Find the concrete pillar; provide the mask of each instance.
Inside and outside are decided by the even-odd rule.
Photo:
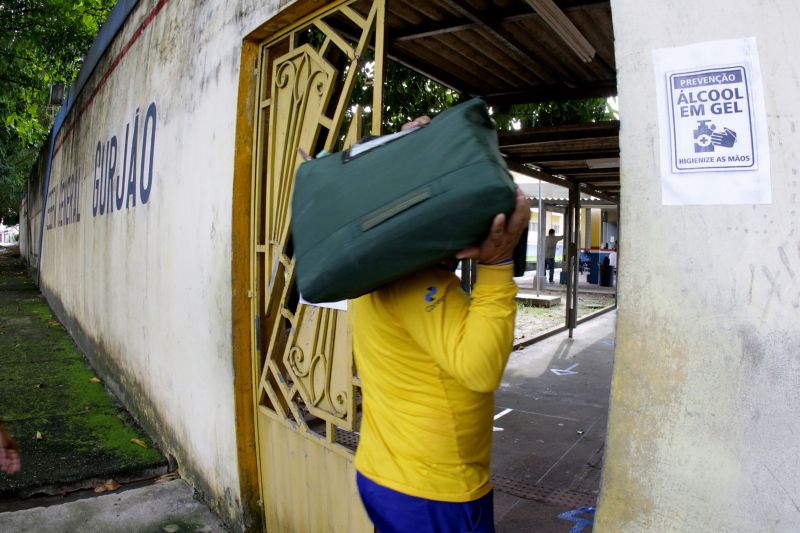
[[[581,238],[581,248],[590,248],[591,233],[592,229],[591,213],[591,209],[585,208],[581,210],[583,215],[584,227],[583,234]]]
[[[590,208],[591,232],[589,235],[589,246],[593,248],[598,248],[602,247],[602,229],[603,231],[602,223],[601,208]]]
[[[541,182],[539,183],[538,204],[538,217],[537,226],[538,230],[537,239],[537,266],[536,275],[534,279],[534,287],[538,290],[546,287],[546,277],[544,261],[545,255],[544,245],[546,232],[545,228],[546,224],[546,219],[543,202],[541,196]]]
[[[621,241],[617,341],[607,446],[600,502],[594,532],[612,532],[797,531],[800,512],[800,260],[800,102],[798,95],[800,36],[800,3],[733,0],[646,2],[639,0],[612,0],[621,122],[622,184],[621,219],[625,220],[625,236]],[[659,138],[652,49],[752,36],[757,38],[765,97],[771,162],[772,203],[767,205],[662,206],[657,146],[669,140]]]

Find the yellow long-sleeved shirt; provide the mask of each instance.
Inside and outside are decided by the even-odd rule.
[[[356,362],[362,383],[363,407],[360,441],[354,465],[363,475],[384,486],[409,495],[442,501],[461,502],[480,498],[490,490],[490,461],[494,404],[493,393],[498,387],[513,344],[516,285],[512,278],[512,266],[481,266],[471,300],[461,289],[458,278],[451,272],[435,268],[428,269],[385,286],[352,302],[351,314]]]

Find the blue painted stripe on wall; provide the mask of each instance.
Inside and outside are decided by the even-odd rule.
[[[60,130],[87,82],[94,72],[97,65],[133,10],[138,4],[140,0],[121,0],[115,5],[107,19],[103,24],[84,61],[83,65],[75,81],[68,91],[67,96],[55,119],[54,125],[50,137],[45,177],[38,247],[37,272],[37,286],[41,277],[41,264],[43,243],[44,225],[49,189],[49,184],[55,141]]]
[[[84,61],[84,64],[75,81],[68,91],[67,97],[59,112],[58,116],[61,120],[56,119],[53,131],[55,137],[64,121],[74,105],[77,98],[92,75],[97,65],[123,26],[128,17],[140,0],[121,0],[115,6],[107,19],[103,24]]]

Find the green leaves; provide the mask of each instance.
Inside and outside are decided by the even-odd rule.
[[[451,90],[391,60],[386,60],[385,64],[383,132],[388,133],[398,131],[402,125],[422,115],[433,116],[459,102],[459,95]],[[373,66],[370,60],[359,71],[356,84],[353,92],[352,101],[367,107],[371,105],[373,79],[371,73]],[[367,125],[371,119],[371,111],[366,111],[363,119]]]
[[[506,105],[508,106],[495,106],[493,116],[500,129],[510,130],[516,126],[523,129],[537,126],[541,127],[606,121],[615,119],[614,112],[605,98],[589,98],[591,99]]]
[[[404,124],[421,115],[433,116],[459,102],[459,95],[451,90],[416,73],[397,63],[388,61],[386,65],[386,89],[384,99],[385,108],[384,125],[388,131],[396,131]]]
[[[32,169],[39,151],[46,139],[58,109],[49,103],[50,89],[53,84],[62,83],[68,86],[76,77],[83,58],[116,0],[84,0],[77,2],[62,0],[0,0],[0,216],[8,225],[17,218],[20,197],[25,181]]]

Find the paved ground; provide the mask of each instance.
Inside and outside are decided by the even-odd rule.
[[[572,340],[565,332],[513,353],[496,398],[496,430],[494,434],[493,467],[496,488],[495,509],[498,533],[525,532],[549,533],[554,532],[567,533],[583,519],[590,519],[591,515],[577,511],[587,505],[593,505],[598,492],[606,430],[615,334],[616,313],[612,312],[577,326]],[[559,518],[559,514],[574,512],[571,520]],[[591,532],[591,526],[584,523],[583,533]]]
[[[12,249],[0,247],[0,388],[0,415],[22,449],[22,471],[15,475],[0,474],[0,498],[5,499],[43,494],[58,494],[93,486],[115,476],[120,482],[157,476],[166,472],[166,461],[119,403],[107,393],[66,331],[55,318]]]
[[[610,287],[603,287],[597,284],[587,283],[588,272],[579,273],[578,280],[578,288],[579,292],[612,294],[616,293],[616,274],[614,277],[614,286]],[[527,293],[535,294],[535,271],[526,271],[524,276],[514,278],[521,290]],[[548,283],[544,288],[545,294],[564,294],[566,291],[566,284],[561,285],[558,281],[560,277],[561,269],[555,269],[554,283]]]
[[[180,479],[130,490],[121,491],[47,507],[40,507],[8,513],[0,513],[0,531],[10,533],[159,533],[204,532],[213,533],[227,531],[209,509],[193,498],[193,490]]]
[[[0,474],[0,532],[69,532],[224,531],[222,524],[204,505],[194,499],[191,488],[180,479],[152,484],[153,477],[167,469],[162,457],[150,448],[142,448],[130,439],[149,442],[125,412],[103,389],[62,327],[57,323],[34,287],[7,250],[0,248],[0,369],[0,411],[23,448],[23,475],[12,477]],[[495,515],[498,533],[544,533],[591,532],[591,515],[584,508],[594,505],[599,488],[612,369],[616,313],[612,312],[578,326],[571,340],[565,332],[513,353],[496,399],[496,424],[494,453]],[[151,478],[98,496],[90,489],[110,477],[132,479]],[[43,493],[57,496],[20,498]]]
[[[224,531],[218,519],[202,504],[193,498],[193,490],[175,475],[159,479],[168,469],[167,462],[120,404],[105,390],[66,331],[56,319],[21,264],[16,249],[0,246],[0,414],[22,449],[22,471],[15,475],[0,474],[0,533],[41,532],[121,532]],[[111,488],[110,492],[96,493],[94,489],[104,485]]]

